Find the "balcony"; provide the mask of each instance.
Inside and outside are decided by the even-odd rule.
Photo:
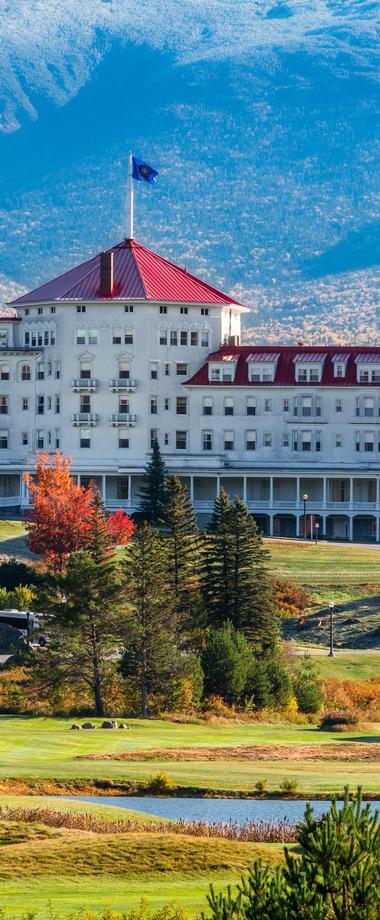
[[[116,379],[111,379],[109,385],[113,392],[117,392],[121,391],[128,392],[134,392],[136,388],[136,381],[131,378],[118,378]]]
[[[115,413],[110,416],[110,419],[112,426],[116,427],[120,426],[125,427],[134,427],[136,424],[137,418],[135,414],[123,413]]]
[[[76,413],[72,414],[71,418],[72,424],[76,427],[84,426],[87,427],[92,427],[97,425],[99,420],[98,414],[92,412],[88,413],[82,412],[84,413]]]
[[[89,378],[81,378],[79,379],[73,379],[71,386],[74,392],[81,392],[85,391],[89,392],[95,392],[98,387],[98,380]]]

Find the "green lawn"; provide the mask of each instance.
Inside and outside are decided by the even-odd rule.
[[[380,583],[380,551],[370,547],[357,547],[353,545],[335,545],[315,544],[296,542],[292,543],[269,540],[266,544],[271,554],[271,566],[277,576],[288,578],[294,581],[311,586],[326,585],[335,585],[340,586],[371,583]]]
[[[326,651],[316,657],[312,656],[315,663],[321,676],[325,678],[332,678],[342,680],[368,680],[374,677],[380,677],[380,655],[372,654],[339,653],[332,658],[329,657]]]
[[[18,557],[25,556],[30,557],[30,553],[26,546],[25,539],[26,530],[24,522],[20,520],[0,520],[0,553]]]
[[[125,733],[98,731],[70,732],[70,720],[38,719],[2,716],[0,720],[0,781],[11,778],[45,780],[55,778],[62,781],[91,780],[148,780],[161,769],[168,773],[178,785],[231,790],[251,790],[258,778],[268,778],[269,789],[277,789],[284,776],[291,776],[297,780],[300,792],[311,795],[315,792],[341,791],[346,782],[354,789],[359,783],[368,791],[380,792],[380,777],[377,764],[369,762],[312,762],[279,760],[251,762],[234,760],[213,762],[191,761],[169,762],[162,759],[151,761],[74,760],[76,755],[90,753],[155,749],[196,746],[231,746],[242,744],[330,743],[334,741],[366,740],[366,736],[357,732],[344,734],[322,733],[314,726],[255,724],[177,724],[159,721],[130,720],[131,730]],[[380,725],[367,740],[380,739]]]

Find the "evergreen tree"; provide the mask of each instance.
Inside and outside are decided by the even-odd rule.
[[[137,516],[138,520],[145,521],[157,526],[160,523],[166,500],[165,488],[167,472],[157,439],[155,439],[152,446],[151,455],[150,459],[145,468],[143,482],[139,491],[140,504]]]
[[[266,654],[272,654],[279,642],[279,628],[272,596],[271,583],[267,567],[269,554],[264,545],[255,522],[243,501],[237,497],[232,504],[223,490],[215,503],[213,514],[206,535],[206,547],[204,577],[204,594],[208,618],[211,625],[219,625],[228,620],[248,637],[258,650]]]
[[[105,685],[115,671],[114,659],[122,636],[122,618],[121,577],[107,524],[106,515],[99,499],[95,498],[89,522],[89,548],[71,554],[64,574],[47,574],[40,598],[40,608],[46,612],[49,641],[43,656],[39,658],[38,666],[41,672],[41,680],[52,684],[76,687],[79,699],[82,691],[90,692],[94,701],[94,708],[98,716],[105,715]]]
[[[186,487],[176,475],[171,475],[167,480],[165,491],[165,503],[161,519],[167,544],[169,566],[168,570],[169,584],[175,600],[179,634],[187,634],[192,627],[196,628],[202,618],[203,604],[200,590],[201,576],[200,562],[201,558],[201,540],[193,507]]]
[[[176,643],[176,601],[168,577],[169,562],[167,545],[164,538],[147,523],[143,523],[138,530],[124,566],[126,596],[130,607],[130,614],[124,625],[125,650],[120,668],[121,672],[139,696],[141,716],[146,718],[157,697],[162,698],[169,693],[175,680],[181,672],[182,659]]]
[[[212,630],[201,658],[201,662],[204,674],[204,688],[206,696],[213,695],[221,696],[229,705],[239,702],[244,693],[252,666],[252,652],[248,642],[244,635],[235,630],[231,623],[226,622],[220,629]]]
[[[299,710],[305,713],[316,713],[320,711],[323,701],[322,687],[315,664],[310,658],[305,657],[296,670],[295,678],[293,683],[293,687]]]

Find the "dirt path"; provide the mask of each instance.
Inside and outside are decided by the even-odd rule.
[[[379,741],[369,742],[346,742],[326,744],[264,745],[205,748],[154,749],[147,751],[139,751],[108,753],[98,753],[76,756],[73,760],[86,760],[90,761],[101,760],[126,761],[214,761],[240,760],[259,761],[276,761],[280,760],[299,761],[324,761],[328,760],[380,762],[380,736]]]

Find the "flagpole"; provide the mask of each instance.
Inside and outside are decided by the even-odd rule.
[[[128,178],[128,238],[133,240],[134,208],[134,194],[133,189],[132,166],[132,154],[130,151],[129,155]]]

